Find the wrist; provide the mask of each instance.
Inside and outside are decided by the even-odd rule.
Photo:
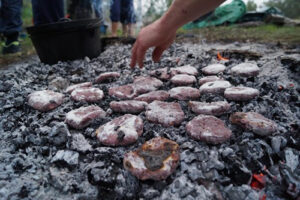
[[[157,21],[157,25],[160,32],[165,34],[166,33],[171,33],[176,32],[178,28],[181,28],[179,27],[178,26],[178,25],[174,23],[172,19],[170,18],[165,14],[166,15],[164,15]]]
[[[182,1],[179,2],[175,0],[172,4],[171,6],[165,14],[159,19],[160,21],[161,26],[163,26],[164,31],[172,32],[176,32],[179,28],[185,24],[185,20],[187,13],[187,12],[184,8],[187,6],[183,5]]]

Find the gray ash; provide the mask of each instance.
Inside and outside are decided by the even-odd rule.
[[[141,199],[232,199],[258,199],[265,193],[268,199],[296,199],[300,194],[300,145],[299,54],[285,54],[285,49],[258,44],[246,44],[248,48],[241,48],[244,44],[223,45],[213,44],[202,45],[196,44],[174,44],[164,55],[161,62],[157,64],[152,63],[150,53],[147,54],[144,70],[137,69],[131,70],[129,66],[131,45],[110,46],[98,58],[91,60],[87,59],[61,63],[51,66],[32,61],[17,65],[0,73],[0,161],[0,178],[1,184],[0,199]],[[216,50],[223,49],[224,57],[229,57],[230,61],[224,64],[228,67],[221,76],[235,86],[242,85],[259,89],[260,96],[248,102],[239,103],[230,101],[231,111],[219,117],[232,130],[233,135],[229,141],[218,145],[211,145],[193,140],[186,135],[185,124],[196,116],[188,107],[186,101],[178,101],[185,113],[185,119],[180,126],[166,128],[156,124],[149,123],[145,118],[145,112],[138,114],[144,120],[144,132],[135,144],[124,147],[105,147],[98,142],[95,136],[95,130],[100,126],[121,115],[117,113],[111,113],[104,119],[97,120],[83,130],[74,130],[64,125],[65,114],[71,110],[91,104],[71,101],[70,95],[66,93],[66,99],[61,106],[50,112],[42,113],[28,106],[27,97],[31,92],[57,86],[56,92],[65,87],[61,84],[68,83],[75,84],[93,80],[102,72],[119,72],[122,76],[115,81],[93,85],[104,91],[105,97],[100,103],[94,103],[104,110],[110,110],[109,103],[116,99],[108,96],[109,87],[132,83],[134,76],[148,74],[150,70],[165,67],[169,68],[189,64],[197,68],[199,72],[197,79],[202,78],[201,69],[206,66],[217,62]],[[146,141],[157,136],[162,136],[177,142],[181,149],[181,158],[180,165],[174,173],[164,181],[140,181],[123,168],[123,156],[126,152],[136,149]],[[255,111],[278,123],[278,129],[276,134],[264,137],[258,136],[229,123],[230,113]],[[233,76],[228,73],[230,68],[244,61],[254,62],[261,68],[260,76],[253,78],[242,78]],[[266,177],[265,187],[258,190],[253,189],[253,175],[261,173]],[[223,95],[204,94],[200,97],[200,101],[212,102],[225,100]],[[174,87],[169,81],[165,81],[162,90],[168,90]],[[58,79],[60,84],[54,81],[58,76],[66,80]],[[198,83],[194,83],[193,87],[199,88]]]

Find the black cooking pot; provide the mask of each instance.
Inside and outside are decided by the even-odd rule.
[[[101,20],[97,19],[88,19],[76,20],[72,21],[67,19],[56,23],[47,24],[36,26],[27,27],[27,32],[28,32],[36,50],[41,62],[48,64],[54,64],[60,61],[66,61],[70,60],[81,59],[86,56],[90,58],[94,58],[98,56],[101,52],[100,28]]]

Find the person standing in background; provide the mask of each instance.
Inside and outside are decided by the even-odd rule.
[[[100,19],[103,19],[102,12],[102,0],[93,0],[93,6],[95,10],[96,17]]]
[[[5,42],[2,49],[2,53],[5,54],[16,53],[20,51],[20,44],[18,40],[19,36],[19,32],[21,32],[22,28],[21,10],[22,8],[22,0],[0,0],[0,33],[4,34]]]
[[[136,22],[134,9],[133,0],[112,0],[111,6],[110,13],[112,24],[112,36],[115,37],[117,36],[118,24],[120,21],[122,24],[122,28],[124,37],[125,36],[133,36],[133,27]]]
[[[59,21],[60,19],[64,18],[64,1],[62,0],[32,0],[32,7],[33,11],[34,25],[39,25],[43,24],[52,23]]]

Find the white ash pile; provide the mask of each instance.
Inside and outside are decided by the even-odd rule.
[[[174,44],[164,55],[160,64],[153,64],[148,53],[144,70],[129,68],[130,45],[111,46],[97,58],[92,60],[87,59],[70,62],[61,62],[52,66],[36,63],[21,64],[0,74],[0,114],[1,150],[0,177],[3,186],[0,192],[1,199],[176,199],[296,199],[300,194],[300,170],[299,159],[300,153],[299,120],[300,116],[299,93],[299,79],[296,75],[295,60],[286,56],[283,49],[261,45],[252,45],[250,49],[241,51],[239,44],[223,47],[223,51],[228,50],[229,62],[218,61],[213,49],[219,49],[219,45]],[[251,48],[258,50],[255,54],[251,52]],[[273,57],[283,58],[277,60]]]

